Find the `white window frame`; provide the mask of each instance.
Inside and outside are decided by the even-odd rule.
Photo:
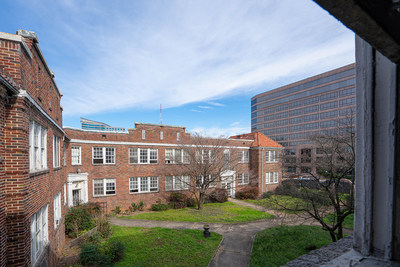
[[[53,135],[53,167],[56,168],[61,167],[61,161],[60,157],[61,153],[60,147],[61,139],[59,136],[55,135]]]
[[[154,148],[129,148],[128,152],[128,156],[129,164],[158,164],[158,149]]]
[[[105,178],[101,179],[93,179],[93,197],[98,197],[105,196],[116,195],[116,179],[114,178]],[[98,185],[101,184],[102,192],[102,194],[95,194],[95,185]],[[108,188],[107,187],[107,183],[112,184],[113,182],[113,190]]]
[[[47,169],[47,129],[38,123],[34,121],[30,121],[29,130],[29,154],[30,172],[33,172]]]
[[[279,172],[267,172],[266,175],[265,183],[268,184],[275,184],[279,182]]]
[[[180,141],[180,134],[181,133],[177,132],[177,136],[175,137],[177,137],[177,141]]]
[[[113,147],[92,147],[92,164],[95,165],[105,164],[108,165],[115,164],[116,154],[116,149]],[[95,158],[95,150],[100,151],[101,151],[101,155],[98,155],[101,157],[97,157]],[[95,159],[103,159],[102,160],[102,162],[96,162],[95,164]],[[107,152],[113,151],[112,154],[113,155],[107,155]]]
[[[66,184],[65,182],[63,186],[64,194],[64,205],[68,204],[67,203],[67,193],[66,188]]]
[[[165,191],[179,191],[186,190],[190,189],[190,176],[165,176]]]
[[[165,164],[187,164],[190,162],[189,155],[187,151],[183,149],[167,149],[169,148],[165,149]]]
[[[238,185],[244,185],[249,184],[249,173],[239,173],[238,176]]]
[[[157,176],[151,176],[147,177],[135,177],[129,178],[129,193],[131,194],[146,193],[155,193],[159,191],[159,181]]]
[[[146,131],[144,130],[142,130],[142,139],[145,140],[146,138]]]
[[[164,132],[162,131],[160,131],[160,140],[163,140],[164,138]]]
[[[71,164],[74,165],[80,165],[82,164],[81,159],[81,146],[71,146]]]
[[[41,256],[48,242],[48,205],[46,204],[37,212],[31,217],[30,229],[31,235],[31,265],[34,266],[37,261]]]
[[[197,176],[195,183],[196,181],[196,188],[200,188],[200,187],[197,182],[201,182],[201,184],[204,184],[204,177],[202,174],[201,176]],[[209,188],[215,188],[217,186],[218,180],[218,176],[214,181],[209,183]],[[211,181],[211,175],[208,175],[208,176]]]
[[[61,223],[61,192],[58,192],[54,198],[53,202],[54,214],[54,229],[58,229],[57,228]]]
[[[275,150],[267,150],[266,153],[266,162],[269,163],[274,163],[279,162],[279,151]]]
[[[242,151],[238,151],[239,158],[238,161],[240,163],[248,163],[249,161],[249,150],[246,150]]]

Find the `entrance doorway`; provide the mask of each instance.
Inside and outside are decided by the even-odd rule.
[[[72,190],[73,206],[77,206],[78,205],[82,202],[81,195],[81,189],[76,189]]]

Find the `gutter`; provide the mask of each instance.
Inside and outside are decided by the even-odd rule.
[[[6,79],[0,74],[0,83],[4,84],[6,88],[12,92],[14,94],[19,94],[19,90],[16,88]]]

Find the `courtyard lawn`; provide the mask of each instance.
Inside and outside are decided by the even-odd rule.
[[[353,229],[354,227],[354,214],[350,214],[344,219],[343,226],[344,228]],[[325,215],[324,220],[326,222],[332,224],[334,219],[335,219],[334,214],[330,214],[326,216]]]
[[[315,245],[317,249],[323,246],[325,246],[332,242],[329,233],[316,226],[279,226],[277,227],[269,228],[262,231],[257,234],[253,245],[250,266],[280,266],[300,256],[309,252],[305,248],[311,245]]]
[[[206,266],[212,258],[218,246],[222,239],[222,236],[216,233],[211,233],[211,238],[204,238],[202,230],[187,230],[156,228],[141,228],[133,227],[113,226],[113,234],[109,240],[118,240],[124,243],[126,247],[126,254],[122,261],[118,262],[113,266]]]
[[[253,200],[248,199],[247,202],[255,204],[270,209],[281,211],[287,213],[297,213],[293,211],[288,211],[283,209],[282,206],[292,209],[301,208],[303,203],[305,203],[301,199],[289,196],[281,195],[273,195],[268,198]]]
[[[223,203],[214,203],[204,204],[203,209],[198,211],[196,208],[188,208],[148,213],[143,213],[131,216],[120,217],[122,218],[144,220],[174,221],[189,222],[216,223],[236,223],[252,221],[262,219],[270,219],[275,217],[273,215],[229,202]]]

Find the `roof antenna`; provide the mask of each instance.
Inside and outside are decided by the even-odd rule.
[[[159,124],[162,124],[162,106],[160,103],[160,119]]]

